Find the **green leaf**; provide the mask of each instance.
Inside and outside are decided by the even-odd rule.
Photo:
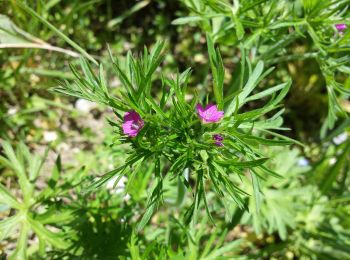
[[[10,236],[14,233],[16,227],[22,219],[22,216],[19,214],[16,215],[8,217],[0,222],[0,241]]]
[[[135,90],[131,82],[125,73],[120,66],[117,61],[115,62],[113,67],[118,77],[123,84],[123,85],[126,89],[130,95],[135,96],[136,94]]]
[[[324,176],[323,180],[320,185],[320,188],[323,194],[327,194],[330,189],[331,189],[333,184],[341,173],[343,168],[346,164],[348,159],[349,159],[350,149],[350,142],[348,142],[344,148],[344,149],[341,154],[337,157],[337,161],[336,162],[331,168],[328,173]]]
[[[228,107],[226,112],[225,115],[228,116],[232,115],[233,113],[236,109],[236,107],[240,108],[241,107],[246,103],[246,99],[249,95],[255,88],[259,82],[262,77],[262,76],[264,65],[263,61],[259,61],[255,68],[253,72],[250,76],[248,80],[241,93],[239,94],[237,99],[233,99],[233,100]],[[267,73],[263,74],[266,75]]]
[[[303,8],[304,6],[305,11],[309,12],[312,11],[313,8],[318,4],[319,4],[318,2],[320,1],[316,0],[302,0]]]
[[[19,161],[15,152],[13,148],[9,142],[3,140],[2,145],[4,152],[10,163],[10,164],[7,163],[8,166],[12,169],[20,176],[17,177],[24,179],[26,178],[25,174],[25,170],[21,162],[22,161]]]
[[[288,137],[271,131],[263,128],[256,128],[263,132],[267,133],[271,135],[279,138],[293,143],[304,147],[305,145],[302,143],[298,141]]]
[[[157,204],[155,202],[147,206],[147,209],[142,218],[137,226],[137,232],[140,232],[146,225],[148,223],[154,212],[157,208]]]
[[[294,143],[293,141],[289,140],[284,140],[272,139],[268,139],[251,135],[248,135],[240,137],[244,140],[244,139],[251,140],[255,141],[260,144],[270,146],[271,146],[290,145]]]
[[[144,0],[139,2],[138,2],[126,11],[116,18],[113,19],[108,22],[107,27],[109,29],[115,29],[118,24],[119,24],[128,17],[132,15],[142,9],[147,6],[150,2],[149,0]]]
[[[226,165],[239,168],[250,168],[259,166],[265,163],[268,159],[269,158],[260,158],[260,159],[248,161],[239,161],[234,159],[222,161],[223,160],[215,161],[215,162],[222,165]]]
[[[41,49],[63,53],[70,56],[75,57],[79,57],[79,54],[73,51],[57,47],[50,44],[44,41],[33,36],[17,27],[7,16],[0,14],[0,49],[14,48]]]
[[[0,182],[0,203],[4,204],[16,209],[20,209],[21,207],[21,205],[13,195],[8,191],[6,187],[4,187]]]
[[[233,11],[232,9],[231,16],[232,20],[235,26],[237,39],[239,40],[243,39],[245,33],[244,28],[240,20]]]
[[[12,260],[26,260],[27,258],[27,244],[29,232],[29,225],[26,221],[22,221],[20,235],[17,242],[16,249],[9,259]]]
[[[63,209],[60,211],[56,211],[58,210],[52,207],[51,207],[44,213],[39,215],[35,215],[35,216],[34,220],[39,222],[44,225],[47,224],[63,223],[61,224],[66,223],[69,221],[73,221],[77,217],[76,212],[74,212],[74,210],[67,209]]]
[[[32,197],[33,187],[33,186],[29,181],[26,173],[23,158],[24,160],[24,154],[23,156],[24,151],[20,146],[24,146],[25,145],[20,143],[18,150],[17,148],[17,155],[14,151],[9,142],[3,141],[2,144],[3,149],[5,154],[9,160],[11,164],[9,165],[15,172],[18,179],[19,184],[22,191],[23,197],[25,203],[28,204]],[[2,159],[0,160],[4,161],[6,160]],[[30,160],[30,158],[27,159]]]
[[[173,20],[171,24],[176,25],[182,25],[194,22],[198,22],[203,20],[203,18],[199,16],[187,16],[189,17],[184,17],[178,18],[174,20]]]
[[[62,233],[55,233],[47,229],[39,222],[29,217],[27,217],[28,221],[30,225],[34,231],[38,236],[40,240],[43,240],[48,243],[57,248],[65,249],[69,246],[68,242],[63,239]]]
[[[180,176],[178,176],[177,183],[177,194],[176,203],[177,207],[180,207],[182,205],[185,200],[186,191],[186,187],[182,181]],[[189,174],[188,173],[188,169],[186,169],[183,171],[183,175]],[[186,178],[186,176],[183,177]]]
[[[242,245],[241,244],[245,241],[242,239],[238,239],[233,241],[232,241],[220,247],[220,246],[211,251],[209,255],[200,259],[207,260],[215,259],[219,259],[226,253],[228,253],[233,254],[231,253],[235,251],[239,252],[240,249]],[[237,252],[237,256],[239,255]],[[239,258],[238,256],[237,258]]]
[[[47,158],[50,147],[49,145],[45,150],[44,154],[41,158],[39,155],[34,155],[28,154],[27,161],[28,159],[29,166],[28,170],[29,176],[29,180],[32,181],[36,180],[44,164],[46,158]]]
[[[253,188],[254,194],[254,202],[257,214],[258,213],[260,212],[261,204],[261,194],[259,181],[256,175],[252,173],[250,173],[252,181]]]
[[[162,110],[158,104],[156,104],[153,98],[146,98],[145,100],[157,113],[159,115],[163,118],[166,119],[167,117],[167,116]]]
[[[219,50],[219,49],[215,50],[214,44],[210,36],[207,33],[207,45],[210,63],[213,76],[213,89],[216,101],[219,109],[223,109],[224,102],[223,95],[224,76],[225,74],[224,66],[222,60]]]
[[[65,41],[85,57],[97,65],[97,61],[82,48],[68,37],[64,34],[58,29],[41,16],[37,13],[31,8],[27,5],[26,4],[16,0],[16,4],[32,16],[39,20],[41,22],[46,26],[56,33],[59,37]]]
[[[290,88],[286,88],[291,85],[291,81],[290,81],[283,83],[273,87],[269,88],[254,95],[250,96],[246,98],[246,102],[252,101],[254,100],[258,100],[270,95],[274,94],[278,91],[285,88],[289,89]]]
[[[152,216],[154,212],[158,207],[160,201],[160,197],[162,193],[162,190],[163,184],[162,180],[159,180],[156,186],[152,192],[152,194],[148,203],[146,211],[143,216],[136,228],[137,232],[141,231],[149,221]]]

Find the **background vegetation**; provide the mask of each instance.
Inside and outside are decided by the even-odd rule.
[[[267,0],[224,1],[198,0],[167,1],[163,0],[119,1],[104,0],[72,1],[9,0],[0,2],[0,126],[1,153],[0,160],[0,251],[3,259],[255,259],[350,259],[350,163],[350,122],[348,118],[350,86],[350,29],[338,33],[334,25],[341,23],[350,25],[349,0],[305,0],[289,1]],[[264,62],[264,72],[274,66],[273,71],[261,78],[251,95],[258,94],[283,82],[291,82],[291,87],[283,102],[283,127],[291,130],[276,132],[296,141],[287,146],[261,145],[262,139],[246,140],[246,144],[270,158],[265,165],[282,178],[264,174],[257,187],[247,178],[229,177],[244,191],[251,195],[242,198],[242,207],[231,201],[220,200],[210,183],[204,187],[211,215],[207,214],[206,206],[199,207],[196,224],[188,224],[186,212],[193,202],[192,190],[169,181],[163,184],[163,204],[149,214],[149,222],[140,229],[138,225],[149,208],[148,201],[154,185],[157,166],[151,162],[133,168],[134,174],[117,179],[113,178],[97,189],[89,189],[99,176],[121,166],[133,148],[122,139],[118,128],[110,126],[108,120],[119,122],[110,107],[75,97],[69,97],[56,91],[65,81],[69,85],[77,78],[69,64],[81,71],[79,56],[88,59],[97,76],[100,69],[94,63],[103,64],[106,81],[111,95],[120,95],[124,83],[114,72],[107,45],[113,56],[124,62],[128,52],[143,53],[145,45],[149,50],[160,40],[165,42],[164,60],[156,72],[158,77],[152,81],[152,95],[157,98],[163,92],[158,70],[166,77],[191,67],[186,98],[190,102],[197,94],[200,100],[214,100],[211,62],[213,51],[208,50],[208,38],[220,49],[224,67],[224,98],[233,98],[253,75],[249,72]],[[262,107],[270,99],[261,94],[242,108],[242,113]],[[262,122],[275,114],[257,115]]]

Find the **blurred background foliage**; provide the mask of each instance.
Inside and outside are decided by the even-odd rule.
[[[350,86],[349,71],[350,29],[340,34],[333,28],[336,23],[350,23],[349,0],[303,0],[292,1],[258,0],[234,1],[190,0],[176,1],[154,0],[135,1],[113,0],[74,1],[6,0],[0,2],[0,124],[1,153],[0,162],[0,249],[2,258],[33,259],[147,259],[350,259],[350,194],[349,190],[350,120],[346,117],[350,110],[349,97]],[[270,177],[261,183],[261,207],[259,212],[251,199],[247,200],[249,212],[242,211],[235,204],[223,206],[210,191],[207,196],[216,222],[213,226],[203,209],[198,226],[189,227],[184,224],[184,209],[189,206],[191,193],[184,191],[184,200],[178,200],[178,187],[168,183],[164,204],[140,233],[134,229],[144,213],[154,170],[152,166],[139,169],[131,186],[124,177],[114,188],[112,182],[94,192],[86,191],[86,186],[94,177],[122,164],[129,147],[118,144],[118,135],[108,125],[106,118],[115,116],[102,106],[80,99],[68,98],[52,91],[58,80],[75,78],[67,65],[78,63],[79,51],[54,30],[20,5],[28,6],[98,61],[104,64],[109,85],[114,92],[119,92],[120,81],[112,75],[107,49],[107,43],[115,56],[125,55],[128,51],[141,52],[144,46],[150,47],[158,40],[166,40],[168,53],[163,64],[163,75],[193,67],[193,72],[189,85],[201,93],[211,92],[208,57],[205,34],[209,33],[220,48],[227,73],[227,96],[240,87],[238,64],[244,50],[254,63],[263,60],[266,64],[277,67],[260,86],[261,89],[292,77],[292,87],[285,101],[285,126],[290,127],[289,136],[305,144],[289,148],[269,148],[266,152],[271,155],[270,167],[284,177],[280,179]],[[249,185],[243,183],[241,187],[251,193]],[[257,100],[249,109],[260,106]]]

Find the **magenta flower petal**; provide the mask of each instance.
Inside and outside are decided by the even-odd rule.
[[[218,134],[214,134],[213,136],[213,140],[218,141],[223,141],[224,139],[222,135]]]
[[[205,111],[203,107],[199,104],[196,105],[198,106],[196,106],[199,117],[202,118],[205,116]]]
[[[347,25],[345,24],[336,24],[335,26],[338,31],[339,32],[343,32],[347,27]]]
[[[144,125],[144,122],[140,116],[136,111],[132,110],[127,112],[126,112],[124,116],[124,122],[122,125],[124,135],[125,134],[129,136],[129,137],[133,137],[137,136],[137,135]]]
[[[214,123],[219,121],[223,118],[224,114],[224,111],[218,111],[217,106],[214,104],[209,104],[204,108],[199,104],[196,106],[198,114],[200,118],[203,123]]]
[[[127,112],[126,112],[124,116],[124,122],[127,121],[142,121],[142,120],[140,116],[136,111],[132,110]]]
[[[199,114],[204,113],[204,108],[199,104],[196,105],[196,106],[198,113],[201,113]]]
[[[217,146],[221,147],[225,145],[221,142],[219,140],[218,142],[217,140],[214,144]]]
[[[212,113],[216,111],[217,111],[217,106],[214,104],[208,104],[205,108],[206,111],[210,113]]]
[[[218,134],[214,134],[212,137],[215,142],[214,143],[215,145],[221,147],[225,145],[221,142],[225,139],[224,138],[222,135]]]

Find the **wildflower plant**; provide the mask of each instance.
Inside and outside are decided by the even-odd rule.
[[[198,210],[204,206],[209,218],[213,221],[206,194],[207,189],[213,190],[220,199],[233,201],[242,209],[247,209],[246,196],[250,196],[241,188],[238,179],[251,179],[255,197],[260,195],[259,181],[270,175],[278,177],[278,174],[266,167],[265,163],[268,159],[261,151],[260,146],[290,145],[294,141],[275,132],[283,130],[281,116],[284,111],[280,103],[287,93],[291,84],[290,80],[259,92],[255,88],[273,69],[264,70],[264,63],[260,60],[253,69],[249,58],[242,56],[240,78],[245,79],[243,88],[226,97],[224,83],[225,71],[219,50],[215,48],[211,38],[207,37],[208,52],[213,80],[213,97],[208,94],[205,100],[200,99],[197,91],[190,87],[188,83],[191,75],[191,68],[171,76],[161,74],[159,67],[163,60],[164,42],[157,42],[150,52],[145,48],[143,54],[137,58],[129,52],[123,62],[114,58],[110,51],[113,68],[123,87],[116,95],[112,95],[104,76],[102,64],[97,75],[86,60],[81,61],[82,74],[75,65],[70,67],[76,78],[73,82],[63,82],[57,91],[72,96],[85,99],[109,106],[113,109],[115,117],[108,120],[111,125],[116,128],[121,142],[130,144],[131,150],[123,165],[105,174],[93,184],[92,188],[100,187],[116,176],[116,184],[124,174],[129,178],[129,186],[141,168],[152,165],[154,172],[151,185],[153,190],[149,198],[147,209],[138,227],[142,229],[162,202],[164,190],[163,183],[170,180],[184,185],[193,196],[192,204],[184,213],[186,222],[195,221]],[[266,105],[248,111],[244,106],[248,101],[266,100]],[[152,94],[156,83],[160,83],[160,94],[156,96]]]

